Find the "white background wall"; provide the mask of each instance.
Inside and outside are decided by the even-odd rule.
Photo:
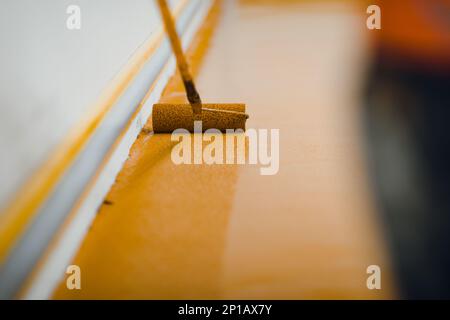
[[[73,126],[80,120],[108,83],[126,62],[137,48],[155,31],[160,22],[155,0],[2,0],[0,4],[0,201],[0,210],[33,172],[40,166]],[[67,30],[66,21],[69,16],[65,11],[70,4],[81,6],[81,30]]]

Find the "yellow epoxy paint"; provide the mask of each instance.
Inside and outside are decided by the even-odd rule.
[[[355,31],[351,5],[342,6],[337,15],[328,14],[329,21],[324,20],[320,5],[289,1],[268,7],[250,2],[223,1],[214,6],[207,20],[191,46],[188,56],[205,102],[246,102],[250,116],[248,128],[280,128],[280,172],[273,176],[261,176],[257,165],[176,165],[172,163],[170,135],[152,135],[149,121],[132,148],[129,157],[99,212],[74,261],[81,268],[82,290],[67,290],[64,279],[53,296],[57,299],[92,298],[96,299],[233,298],[390,298],[393,294],[393,286],[376,216],[369,193],[360,142],[357,113],[356,79],[362,63],[363,36]],[[186,101],[178,74],[168,84],[161,103],[178,103]],[[382,271],[382,290],[368,290],[366,286],[368,265],[379,265]],[[316,28],[316,39],[308,38],[308,28]],[[343,34],[332,31],[340,27]]]

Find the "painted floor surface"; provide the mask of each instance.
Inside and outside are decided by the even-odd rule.
[[[131,149],[129,157],[99,212],[74,261],[81,268],[82,290],[69,291],[63,281],[53,296],[58,299],[99,298],[161,299],[236,298],[300,299],[305,298],[390,298],[393,292],[387,259],[367,181],[358,120],[358,87],[362,80],[365,61],[365,48],[362,22],[350,5],[307,3],[289,1],[239,2],[223,1],[221,7],[215,7],[190,49],[189,55],[204,102],[245,102],[250,116],[248,128],[280,129],[280,167],[277,175],[260,176],[259,165],[176,165],[171,161],[171,135],[152,135],[150,120]],[[180,81],[176,75],[165,90],[162,102],[185,102]],[[368,290],[366,268],[374,263],[382,269],[382,290]]]

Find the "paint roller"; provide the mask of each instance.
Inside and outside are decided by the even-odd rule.
[[[249,116],[245,112],[245,104],[206,104],[202,103],[200,96],[195,86],[194,81],[189,71],[189,67],[181,47],[181,43],[176,30],[174,21],[172,17],[168,6],[166,0],[158,0],[159,9],[174,53],[177,61],[177,65],[183,81],[187,97],[189,104],[154,104],[152,113],[153,131],[156,133],[171,133],[177,129],[185,129],[194,133],[194,121],[202,121],[202,131],[214,128],[224,132],[228,129],[240,129],[245,130],[245,123]]]

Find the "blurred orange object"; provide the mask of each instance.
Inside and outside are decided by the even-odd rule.
[[[434,69],[450,68],[450,0],[410,0],[406,1],[392,0],[379,0],[378,3],[380,5],[382,14],[382,28],[377,34],[377,43],[381,52],[385,58],[401,65],[408,64],[412,64]]]

